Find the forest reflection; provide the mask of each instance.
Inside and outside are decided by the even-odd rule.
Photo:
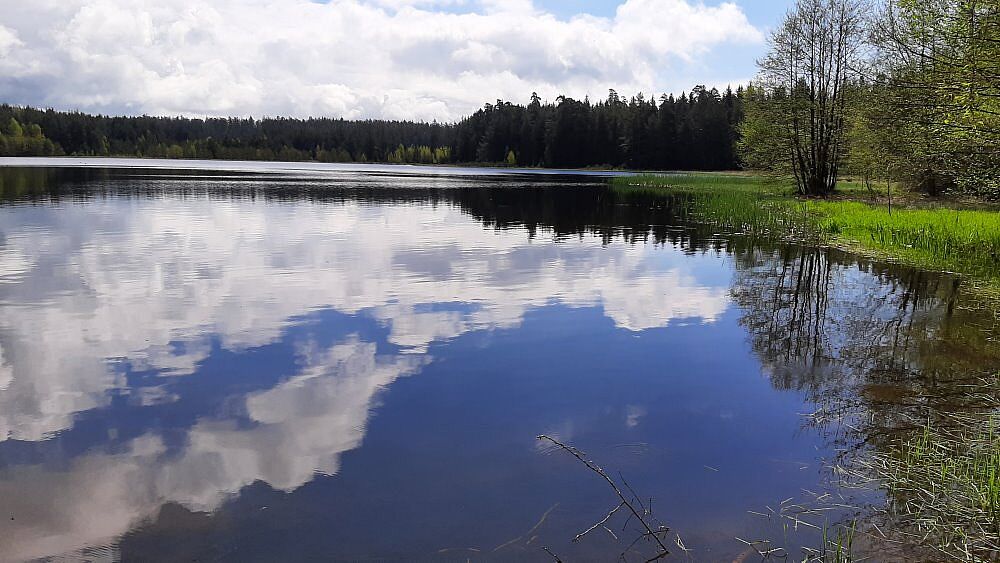
[[[838,383],[885,384],[907,382],[918,387],[931,387],[955,374],[987,374],[1000,367],[1000,351],[995,341],[996,315],[964,291],[960,277],[876,261],[835,249],[781,243],[717,232],[714,227],[689,220],[686,199],[645,193],[626,193],[607,188],[600,179],[559,175],[543,179],[524,177],[432,177],[388,174],[300,175],[286,173],[266,176],[220,171],[0,167],[0,202],[74,201],[97,197],[124,196],[151,198],[171,196],[381,204],[408,203],[456,206],[491,229],[524,228],[532,238],[542,229],[558,238],[597,234],[606,244],[616,240],[636,244],[668,244],[689,253],[718,252],[732,256],[735,275],[732,285],[733,298],[745,311],[744,323],[757,354],[773,369],[776,388],[822,391],[836,371]]]
[[[716,252],[731,255],[734,267],[732,295],[745,312],[743,322],[755,350],[772,369],[775,387],[820,393],[831,384],[910,384],[915,392],[928,391],[951,376],[989,374],[1000,368],[1000,351],[995,340],[996,316],[964,291],[960,277],[871,260],[835,249],[788,244],[717,232],[716,228],[689,220],[686,199],[645,193],[627,193],[609,189],[599,179],[563,176],[542,179],[523,177],[432,177],[405,175],[299,175],[287,173],[267,176],[219,171],[0,167],[0,202],[70,201],[115,196],[154,198],[171,196],[381,204],[408,203],[455,206],[491,229],[524,228],[532,238],[542,229],[558,238],[596,234],[605,242],[669,245],[690,253]]]
[[[776,388],[804,390],[818,401],[826,394],[860,391],[874,406],[925,402],[949,393],[948,384],[997,373],[1000,368],[1000,347],[996,340],[997,318],[962,288],[961,280],[955,276],[871,261],[838,250],[788,246],[767,249],[759,245],[753,249],[735,252],[734,300],[746,311],[742,321],[757,352],[771,371],[772,382]]]

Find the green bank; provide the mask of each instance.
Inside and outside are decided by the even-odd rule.
[[[870,190],[856,182],[842,182],[836,197],[822,199],[798,198],[790,181],[753,175],[699,173],[675,175],[643,175],[616,178],[611,181],[619,191],[651,191],[665,196],[686,198],[691,219],[710,223],[730,232],[834,245],[884,259],[927,269],[960,273],[980,289],[1000,289],[1000,212],[964,203],[918,199],[892,186],[888,192]]]

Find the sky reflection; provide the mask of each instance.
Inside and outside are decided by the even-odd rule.
[[[418,354],[429,345],[469,331],[516,326],[528,308],[556,303],[579,307],[600,305],[617,326],[635,331],[664,326],[677,319],[715,320],[728,306],[727,286],[714,279],[699,281],[679,252],[622,244],[604,245],[593,237],[568,245],[555,244],[543,235],[530,242],[522,230],[489,231],[456,208],[422,206],[306,205],[238,202],[110,200],[106,202],[30,209],[5,208],[0,259],[0,340],[4,358],[0,396],[0,439],[39,440],[72,426],[73,413],[108,405],[109,391],[128,387],[109,360],[127,361],[133,367],[175,376],[193,373],[215,339],[226,350],[237,351],[273,342],[295,317],[328,307],[350,315],[365,311],[390,329],[389,341]],[[428,308],[428,304],[464,303],[464,308]]]
[[[155,514],[164,503],[177,503],[192,511],[214,511],[241,489],[261,480],[277,491],[293,492],[319,475],[338,474],[343,453],[359,447],[381,390],[435,362],[434,349],[466,334],[518,328],[531,311],[555,307],[598,310],[619,330],[636,333],[677,323],[715,324],[729,309],[729,265],[714,255],[691,257],[671,247],[607,242],[592,234],[559,243],[553,232],[487,228],[454,205],[282,202],[194,198],[136,199],[114,197],[89,202],[0,207],[0,468],[0,497],[13,518],[0,528],[4,558],[20,559],[63,553],[109,542]],[[632,404],[622,419],[632,429],[644,418],[645,407]]]

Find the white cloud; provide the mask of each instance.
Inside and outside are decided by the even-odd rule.
[[[637,427],[641,421],[648,413],[647,409],[640,405],[628,405],[626,408],[626,426],[629,428]]]
[[[16,32],[0,24],[0,56],[6,56],[12,48],[22,46],[23,42],[18,37]]]
[[[229,421],[202,420],[189,433],[189,443],[182,457],[167,466],[157,479],[161,500],[173,500],[195,510],[214,511],[227,496],[260,479],[276,489],[290,492],[312,480],[316,474],[334,475],[340,470],[340,454],[359,447],[365,434],[368,418],[377,393],[400,377],[412,374],[423,364],[424,358],[413,356],[377,356],[376,345],[352,338],[327,350],[305,349],[303,369],[298,375],[270,390],[249,395],[246,399],[247,413],[256,425],[251,429],[241,428]]]
[[[219,0],[208,5],[177,0],[3,0],[4,22],[0,29],[0,100],[96,111],[163,114],[314,115],[452,120],[497,97],[522,100],[533,90],[552,100],[557,94],[603,96],[609,86],[625,91],[675,91],[692,87],[672,79],[690,58],[727,44],[760,43],[762,35],[733,3],[710,6],[688,0],[626,0],[611,19],[584,15],[565,20],[540,10],[529,0],[333,0],[323,4],[308,0]]]

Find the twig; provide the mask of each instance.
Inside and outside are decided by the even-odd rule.
[[[623,507],[624,507],[624,503],[621,503],[609,512],[605,518],[600,521],[596,523],[586,530],[578,534],[573,540],[573,542],[577,542],[583,537],[592,531],[600,527],[604,526],[611,517],[615,514]]]
[[[548,517],[560,504],[556,503],[549,508],[549,509],[545,511],[539,521],[526,533],[500,545],[493,549],[493,553],[520,541],[526,537],[530,538],[535,531],[543,524]]]
[[[555,554],[546,547],[542,545],[542,549],[548,554],[555,559],[556,563],[563,563],[561,559]]]
[[[639,504],[640,508],[642,508],[644,513],[649,513],[650,511],[643,503],[641,497],[634,491],[621,472],[619,470],[618,474],[622,482],[626,488],[630,491],[634,498]]]
[[[572,455],[582,463],[589,469],[604,479],[614,491],[622,502],[639,521],[649,534],[652,536],[659,546],[661,551],[659,555],[648,561],[655,561],[669,554],[669,550],[663,542],[654,532],[645,519],[628,500],[617,485],[606,473],[603,469],[584,457],[581,452],[554,439],[546,435],[539,435],[538,440],[547,440]]]

